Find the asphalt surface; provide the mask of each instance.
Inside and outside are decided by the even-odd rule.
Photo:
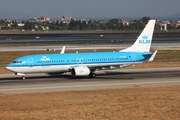
[[[119,88],[136,87],[157,86],[161,86],[180,85],[180,67],[174,68],[164,68],[154,69],[156,68],[150,69],[125,69],[115,70],[101,71],[97,72],[97,78],[79,77],[73,77],[68,73],[60,75],[51,76],[44,74],[32,74],[26,75],[26,80],[21,80],[21,76],[16,76],[13,74],[4,75],[0,75],[0,94],[15,94],[24,93],[45,92],[64,91],[87,90],[98,89]],[[67,46],[65,50],[93,49],[120,49],[128,47],[132,45],[134,42],[133,40],[131,44],[109,45],[97,45],[77,46]],[[62,46],[28,46],[24,47],[0,47],[0,51],[14,51],[43,50],[50,49],[61,50]],[[175,40],[177,42],[172,42],[168,41],[159,43],[153,43],[151,48],[179,48],[180,42]],[[13,40],[7,40],[3,41],[13,43]],[[86,39],[90,40],[93,38],[82,38],[82,40]],[[105,39],[103,38],[97,37],[97,40]],[[17,40],[17,42],[23,42],[23,40]],[[60,39],[52,39],[56,41]],[[120,38],[114,38],[115,40]],[[37,39],[40,40],[42,39]],[[29,41],[24,41],[27,42]]]
[[[98,33],[90,34],[92,33],[83,34],[85,33],[75,34],[44,34],[46,33],[42,34],[0,34],[0,43],[34,43],[39,42],[37,43],[46,42],[70,42],[74,41],[78,42],[87,41],[118,41],[134,41],[136,38],[140,33],[141,32],[132,32],[126,33],[122,32],[124,33],[104,33]],[[163,32],[161,33],[154,33],[154,35],[153,40],[156,41],[178,41],[180,40],[179,36],[179,32]]]
[[[108,44],[102,45],[79,45],[81,46],[76,45],[70,46],[66,46],[66,50],[75,50],[79,51],[77,50],[88,49],[115,49],[119,50],[125,48],[126,48],[132,45],[133,43],[131,44],[121,44],[117,45],[113,44],[106,45]],[[29,46],[21,47],[17,46],[19,47],[0,47],[0,51],[31,51],[46,50],[48,49],[61,50],[63,46]],[[153,43],[151,48],[157,49],[158,48],[179,48],[180,44],[180,43],[170,43],[166,42],[168,43]]]
[[[25,80],[21,80],[20,76],[16,76],[13,74],[4,75],[0,75],[0,94],[10,94],[29,93],[44,92],[65,91],[87,90],[100,89],[126,88],[132,87],[163,86],[180,85],[180,67],[175,67],[173,68],[155,68],[149,69],[151,68],[143,69],[125,69],[113,70],[101,71],[97,72],[97,77],[95,78],[81,77],[73,77],[68,73],[60,75],[51,76],[44,74],[32,74],[26,75],[26,79]]]

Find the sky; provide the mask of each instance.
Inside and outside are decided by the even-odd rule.
[[[139,17],[141,18],[145,16],[154,17],[161,17],[179,14],[180,17],[180,0],[0,0],[0,19],[29,19],[33,17],[48,16],[52,18],[60,18],[65,15],[68,16],[76,18],[128,18]]]

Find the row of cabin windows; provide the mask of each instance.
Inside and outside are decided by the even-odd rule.
[[[52,61],[37,61],[37,63],[45,63],[58,62],[66,62],[63,60],[54,60]]]
[[[76,62],[85,61],[96,61],[109,60],[126,60],[129,58],[127,57],[124,57],[120,58],[108,58],[94,59],[84,59],[76,60],[72,60],[72,62]],[[65,62],[65,60],[54,60],[52,61],[37,61],[37,63],[45,63],[58,62]],[[69,60],[66,61],[69,62]],[[129,55],[129,57],[130,57],[130,56]]]
[[[76,60],[72,60],[72,62],[86,61],[96,61],[109,60],[127,60],[128,58],[129,57],[125,57],[123,58],[109,58],[95,59],[84,59]]]

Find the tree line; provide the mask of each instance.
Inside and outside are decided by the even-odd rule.
[[[7,26],[8,24],[9,23],[2,20],[0,20],[0,24],[1,29],[16,29],[33,30],[31,29],[38,30],[46,30],[44,27],[48,28],[48,30],[123,30],[121,31],[128,30],[142,30],[150,19],[152,19],[149,17],[144,17],[138,20],[133,20],[131,24],[127,25],[123,25],[123,21],[116,18],[106,21],[96,20],[92,21],[94,20],[85,21],[77,20],[72,19],[69,24],[57,21],[51,22],[45,22],[39,23],[41,22],[35,22],[23,21],[23,22],[25,25],[21,27],[18,27],[17,23],[15,22],[10,23],[12,24],[11,27],[1,27],[2,26]],[[168,26],[169,30],[180,30],[180,27],[172,26]],[[159,27],[160,29],[160,26],[157,25],[156,27],[158,28]]]
[[[51,30],[142,30],[147,23],[150,19],[150,17],[143,17],[143,18],[139,20],[135,20],[131,23],[133,24],[127,25],[123,25],[122,21],[116,18],[110,20],[106,22],[99,20],[94,20],[96,21],[89,20],[88,23],[85,21],[77,20],[73,20],[73,18],[69,24],[65,24],[61,22],[59,24],[58,21],[54,24],[47,23],[47,24]]]

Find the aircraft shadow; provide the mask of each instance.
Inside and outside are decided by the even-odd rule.
[[[87,76],[78,77],[74,77],[69,74],[65,74],[49,76],[48,75],[42,76],[43,75],[37,76],[29,76],[27,75],[25,80],[22,80],[20,76],[10,77],[2,78],[1,76],[0,81],[1,83],[3,80],[3,84],[6,80],[7,82],[10,81],[29,81],[34,82],[38,80],[39,81],[60,81],[72,81],[85,80],[96,81],[97,79],[100,80],[126,80],[141,79],[156,78],[179,77],[180,77],[179,71],[168,71],[150,72],[122,72],[106,71],[103,73],[98,73],[97,71],[97,77],[95,78],[90,78]]]

